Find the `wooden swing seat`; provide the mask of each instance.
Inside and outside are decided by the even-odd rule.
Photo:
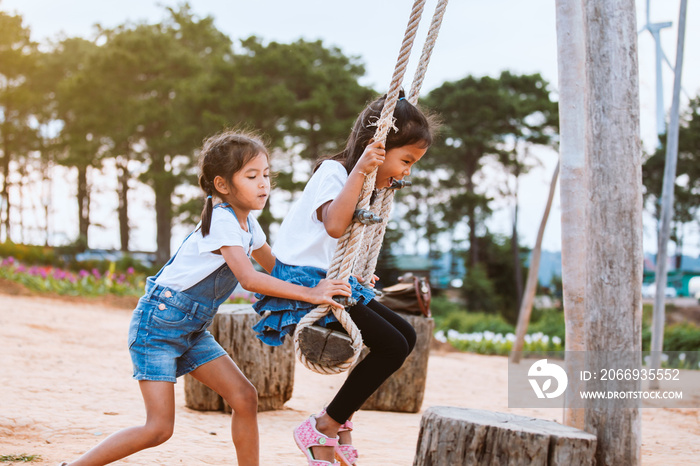
[[[310,362],[326,366],[334,366],[346,361],[352,357],[354,353],[350,336],[346,333],[330,329],[317,325],[312,325],[301,330],[299,336],[299,344],[300,348]]]

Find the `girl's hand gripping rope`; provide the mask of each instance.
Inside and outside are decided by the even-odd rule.
[[[369,175],[371,172],[384,163],[386,154],[384,143],[377,141],[367,145],[362,155],[352,171],[357,171],[365,176]]]
[[[349,284],[342,280],[328,279],[323,279],[313,288],[309,289],[309,302],[321,305],[329,305],[340,308],[344,307],[343,305],[333,300],[333,296],[351,296],[351,288]]]
[[[368,286],[374,288],[376,283],[379,279],[379,277],[378,276],[373,274],[369,284],[365,286]],[[364,278],[356,274],[352,274],[361,284],[365,285],[364,282]]]

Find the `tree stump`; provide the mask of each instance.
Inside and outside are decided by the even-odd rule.
[[[251,328],[258,321],[258,316],[249,305],[222,305],[210,326],[209,330],[257,390],[258,394],[258,410],[263,411],[280,409],[292,396],[294,377],[295,358],[292,341],[288,337],[282,346],[272,347],[263,343],[257,338]],[[187,407],[197,410],[221,410],[231,413],[231,408],[218,394],[201,383],[188,374],[185,378],[185,399]]]
[[[415,347],[400,369],[387,379],[363,405],[361,409],[372,410],[415,413],[419,411],[423,401],[427,375],[427,370],[430,347],[434,326],[434,320],[423,316],[399,313],[402,317],[410,323],[416,331],[417,339]]]
[[[595,435],[551,421],[508,414],[481,410],[447,407],[431,407],[422,416],[414,466],[492,465],[496,466],[545,465],[549,466],[594,465],[597,440]]]

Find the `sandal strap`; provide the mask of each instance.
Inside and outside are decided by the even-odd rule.
[[[340,426],[339,431],[339,432],[348,431],[352,431],[353,429],[353,422],[349,420]]]
[[[348,466],[353,466],[357,462],[359,455],[356,448],[349,444],[342,444],[335,447],[335,456],[343,465]]]
[[[322,446],[335,447],[338,443],[338,437],[332,438],[327,436],[316,429],[316,421],[315,417],[311,416],[296,429],[295,433],[302,442],[305,448],[310,448],[314,446]]]

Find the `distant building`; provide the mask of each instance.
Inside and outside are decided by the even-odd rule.
[[[394,266],[402,273],[411,272],[417,275],[428,276],[433,287],[439,289],[446,289],[456,281],[461,282],[466,275],[465,258],[465,251],[451,251],[441,254],[431,260],[427,255],[396,255],[393,259]],[[561,277],[561,251],[552,252],[544,250],[541,254],[538,276],[539,282],[544,286],[549,286],[555,277]]]
[[[394,264],[401,274],[410,272],[418,276],[425,276],[429,278],[432,286],[437,289],[447,289],[454,280],[463,280],[466,274],[464,259],[464,251],[449,251],[431,259],[426,255],[396,255],[393,259]],[[677,296],[695,296],[693,287],[697,280],[690,282],[695,277],[700,277],[700,257],[694,258],[687,256],[683,256],[680,270],[675,269],[675,258],[669,258],[668,286],[674,288]],[[561,251],[542,251],[538,275],[539,283],[547,287],[555,277],[561,277]],[[643,282],[646,286],[655,282],[655,256],[647,254],[644,258],[644,277]]]
[[[464,262],[463,252],[457,251],[451,251],[446,253],[442,253],[437,257],[432,259],[425,255],[398,255],[394,256],[394,264],[401,274],[410,272],[417,276],[423,276],[428,277],[433,287],[437,289],[444,289],[449,288],[453,280],[463,280],[466,273]]]
[[[394,257],[395,267],[399,270],[401,274],[406,273],[411,273],[417,276],[423,276],[431,278],[433,268],[430,260],[427,256],[417,255],[398,255]]]
[[[694,294],[690,288],[690,282],[695,277],[700,277],[700,257],[694,258],[687,256],[683,256],[680,269],[675,269],[675,257],[669,258],[669,266],[667,282],[667,286],[675,289],[676,295],[682,297],[693,296]],[[656,266],[655,255],[650,255],[645,255],[644,264],[643,283],[647,285],[655,283],[656,275]],[[694,279],[693,283],[697,282]]]

